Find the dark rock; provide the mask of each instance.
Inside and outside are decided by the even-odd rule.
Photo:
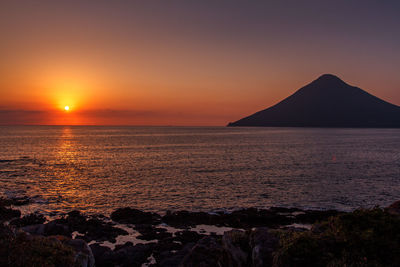
[[[26,196],[22,196],[24,197],[16,197],[11,199],[11,204],[15,206],[19,206],[26,205],[30,203],[30,198]]]
[[[250,232],[250,245],[252,250],[251,255],[251,262],[254,267],[271,266],[273,261],[273,253],[277,248],[279,244],[279,240],[276,235],[272,234],[268,228],[264,227],[260,228],[257,228]]]
[[[15,219],[10,222],[11,225],[15,225],[16,227],[20,227],[37,224],[43,224],[46,220],[46,218],[41,214],[36,213],[32,213],[28,215],[23,216],[25,217]]]
[[[67,213],[68,216],[71,217],[76,217],[83,218],[81,217],[85,218],[84,217],[79,210],[74,210],[72,211]]]
[[[114,257],[113,255],[114,263],[114,264],[119,266],[134,267],[139,267],[148,260],[146,259],[151,256],[153,250],[154,244],[148,243],[150,244],[138,244],[134,246],[126,246],[117,250],[114,251]]]
[[[78,211],[75,210],[68,213],[67,212],[66,222],[70,228],[75,229],[84,228],[87,223],[87,218]]]
[[[307,210],[303,212],[305,213],[304,214],[300,214],[296,216],[295,217],[295,222],[300,223],[309,224],[316,223],[316,222],[328,219],[330,217],[338,215],[344,213],[334,210]]]
[[[15,210],[10,208],[7,208],[3,206],[0,206],[0,221],[5,221],[9,220],[13,218],[19,217],[21,216],[21,212],[19,210]]]
[[[213,214],[209,214],[205,212],[199,212],[179,211],[174,212],[167,212],[167,214],[162,217],[162,221],[171,226],[179,228],[186,228],[191,226],[195,226],[200,224],[217,225],[221,224],[222,220],[221,216]]]
[[[116,245],[114,250],[118,250],[123,248],[126,247],[132,246],[135,245],[131,242],[129,241],[123,244]]]
[[[270,208],[269,209],[269,210],[275,213],[291,213],[300,211],[303,211],[297,208],[293,208],[277,207],[272,207]]]
[[[37,224],[35,225],[31,225],[22,227],[21,230],[25,232],[29,233],[33,235],[44,235],[45,233],[45,225],[43,224]]]
[[[137,237],[138,239],[150,241],[151,240],[160,240],[172,237],[172,234],[167,232],[160,232],[154,231],[146,234],[143,234]]]
[[[400,215],[400,201],[395,201],[397,202],[392,203],[390,206],[385,209],[388,213],[394,215],[398,215],[396,216]]]
[[[24,197],[20,197],[4,198],[0,198],[0,206],[9,206],[13,205],[16,206],[20,206],[25,205],[30,203],[30,198],[26,196],[22,196]]]
[[[60,224],[54,221],[52,221],[43,225],[45,225],[45,231],[44,235],[48,236],[53,235],[61,235],[66,236],[70,238],[71,237],[71,233],[67,225]]]
[[[158,266],[165,267],[172,267],[179,266],[183,260],[186,255],[188,255],[191,250],[195,245],[195,243],[189,243],[179,250],[175,251],[168,250],[164,250],[160,253],[155,253],[154,256],[156,260]]]
[[[75,252],[75,262],[76,266],[80,266],[83,267],[85,266],[90,267],[94,267],[95,265],[95,259],[94,257],[91,249],[85,241],[80,239],[70,239],[63,242],[63,243],[74,248]]]
[[[294,220],[289,216],[281,215],[280,212],[288,212],[298,211],[298,209],[274,208],[269,210],[263,209],[249,208],[239,210],[226,214],[222,213],[218,214],[210,214],[203,212],[195,212],[183,211],[169,212],[164,216],[162,217],[162,221],[169,225],[179,228],[186,228],[202,224],[221,226],[227,226],[237,228],[247,228],[267,226],[272,227],[278,227],[282,225],[291,224]]]
[[[10,227],[5,225],[1,223],[0,224],[0,241],[8,240],[15,237],[15,231],[11,228]]]
[[[232,231],[225,232],[222,238],[222,243],[223,247],[227,253],[228,257],[228,265],[231,266],[244,267],[249,265],[249,255],[250,253],[249,238],[248,234],[244,231],[236,230],[230,230]]]
[[[135,230],[142,234],[146,234],[146,233],[154,231],[155,227],[153,225],[149,224],[136,224],[134,227]]]
[[[89,219],[84,226],[80,228],[75,229],[81,233],[84,233],[85,235],[84,239],[89,241],[93,240],[100,241],[109,241],[113,243],[116,242],[116,237],[120,235],[125,235],[129,234],[125,230],[111,226],[113,225],[109,223],[104,223],[104,222],[97,219]]]
[[[172,234],[167,232],[166,229],[162,228],[156,228],[151,225],[147,224],[137,224],[134,229],[138,231],[138,232],[142,234],[136,238],[146,240],[161,240],[163,239],[172,237]]]
[[[154,248],[154,244],[138,244],[134,246],[130,242],[126,242],[128,243],[121,246],[116,247],[114,251],[107,247],[101,246],[98,244],[94,244],[90,246],[94,256],[96,263],[96,267],[115,266],[127,267],[134,266],[140,266],[147,261],[147,259],[151,254]]]
[[[103,267],[114,266],[114,252],[108,247],[102,246],[97,243],[90,245],[93,255],[95,259],[96,267]]]
[[[292,222],[292,220],[286,216],[284,216],[270,210],[251,208],[247,208],[249,209],[244,209],[235,211],[230,214],[225,215],[226,219],[225,220],[225,225],[236,228],[243,228],[248,229],[248,228],[268,226],[269,227],[278,227],[282,225],[288,224]]]
[[[51,221],[50,223],[44,224],[29,225],[21,228],[21,230],[34,235],[40,235],[47,236],[60,235],[65,236],[70,238],[71,237],[71,233],[66,225],[60,224],[54,221]]]
[[[178,250],[182,249],[183,245],[181,242],[177,241],[173,238],[166,238],[157,242],[155,246],[155,251],[158,253],[160,253],[164,251]]]
[[[186,267],[203,266],[229,266],[228,264],[229,260],[228,259],[225,251],[221,245],[212,237],[204,237],[192,248],[188,255],[185,256],[183,260],[181,265]]]
[[[73,211],[68,213],[66,217],[61,219],[54,220],[55,223],[63,225],[67,227],[70,235],[75,231],[76,231],[85,236],[81,237],[81,238],[88,242],[94,240],[99,241],[106,241],[115,242],[116,240],[115,238],[120,235],[127,235],[128,233],[124,230],[119,228],[113,227],[112,223],[105,222],[95,217],[90,218],[88,219],[78,211]]]
[[[191,243],[197,243],[200,239],[204,237],[205,235],[198,234],[197,232],[191,231],[180,231],[175,233],[175,238],[173,238],[177,241],[182,242],[182,244]]]
[[[161,216],[157,214],[149,212],[145,212],[127,207],[126,208],[122,208],[118,209],[111,214],[111,219],[115,221],[120,223],[131,224],[159,224]]]

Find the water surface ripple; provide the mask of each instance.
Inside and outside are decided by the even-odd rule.
[[[359,207],[384,206],[400,198],[400,129],[329,129],[307,128],[237,128],[215,127],[92,127],[50,126],[0,126],[0,193],[4,195],[29,195],[36,203],[29,208],[46,212],[79,209],[89,213],[108,213],[117,207],[126,206],[158,212],[181,209],[210,211],[217,208],[233,209],[245,207],[264,207],[277,206],[324,209],[331,208],[349,210]]]

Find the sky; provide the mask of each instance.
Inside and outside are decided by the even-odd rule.
[[[341,0],[335,1],[239,1],[235,0],[169,1],[111,1],[95,0],[44,1],[0,0],[0,124],[41,124],[126,125],[223,125],[275,104],[325,73],[335,74],[351,85],[355,85],[393,104],[400,105],[400,15],[400,1]]]

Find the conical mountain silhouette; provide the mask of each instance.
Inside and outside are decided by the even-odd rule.
[[[396,127],[400,127],[400,107],[389,103],[374,96],[359,88],[351,86],[346,83],[336,76],[329,74],[324,74],[314,81],[298,90],[292,95],[275,105],[271,107],[229,124],[228,126],[270,126],[293,127]]]

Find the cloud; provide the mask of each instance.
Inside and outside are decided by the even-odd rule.
[[[119,110],[107,109],[85,110],[73,110],[67,113],[61,110],[51,110],[47,111],[41,110],[0,109],[0,125],[223,125],[232,118],[222,114],[217,114],[205,111],[187,112],[164,110]]]
[[[49,116],[49,112],[47,111],[29,110],[1,110],[0,108],[0,124],[3,125],[7,125],[30,124],[46,124],[46,120]]]

